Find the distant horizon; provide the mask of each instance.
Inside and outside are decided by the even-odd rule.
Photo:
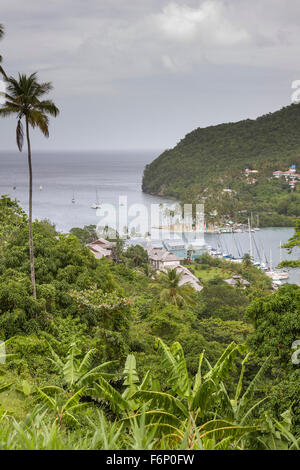
[[[32,154],[39,152],[40,153],[72,153],[77,152],[77,153],[85,151],[86,152],[115,152],[162,152],[168,149],[146,148],[124,148],[126,149],[118,148],[111,148],[87,149],[81,148],[83,149],[48,149],[50,150],[37,148],[32,150]],[[11,148],[9,149],[0,150],[0,154],[5,153],[15,153],[27,155],[25,149],[20,153],[16,145],[16,149]]]
[[[261,117],[266,115],[275,113],[280,110],[293,104],[300,104],[291,102],[280,106],[273,110],[267,110],[259,114],[254,117],[244,117],[239,119],[233,120],[226,120],[202,126],[197,126],[183,133],[177,137],[177,142],[173,145],[169,146],[153,147],[138,147],[114,148],[110,147],[94,148],[87,148],[83,147],[78,149],[79,148],[57,148],[59,149],[51,148],[47,149],[35,147],[32,152],[53,152],[57,153],[64,152],[84,152],[82,151],[91,152],[157,152],[161,153],[165,151],[173,148],[188,134],[199,128],[204,129],[210,127],[215,127],[224,124],[228,124],[241,122],[247,120],[253,121]],[[0,150],[0,154],[6,152],[11,152],[18,151],[16,144],[15,143],[15,148],[11,147],[3,150]],[[36,133],[36,131],[32,133],[32,139],[33,141]],[[49,140],[44,140],[46,146]],[[51,138],[51,128],[50,130],[50,140]],[[25,150],[23,148],[23,153]]]

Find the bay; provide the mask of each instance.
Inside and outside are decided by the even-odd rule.
[[[75,226],[80,227],[91,224],[97,224],[99,220],[98,211],[91,209],[91,205],[96,202],[96,190],[101,204],[110,204],[115,207],[119,208],[119,197],[127,197],[127,206],[138,205],[150,213],[152,204],[171,203],[168,199],[144,194],[141,189],[142,178],[144,167],[160,154],[159,150],[147,151],[110,151],[88,152],[33,152],[34,187],[33,185],[34,217],[40,219],[46,218],[54,222],[59,231],[66,232]],[[19,200],[24,210],[28,211],[28,174],[26,153],[10,152],[0,152],[0,194],[6,194]],[[293,228],[264,228],[253,235],[257,248],[253,245],[254,258],[259,261],[263,254],[270,260],[270,251],[274,267],[280,262],[280,242],[285,243],[293,235]],[[217,248],[218,236],[224,248],[228,247],[228,251],[237,257],[239,249],[244,253],[249,251],[249,233],[235,233],[235,242],[230,234],[205,234],[205,241],[209,245]],[[298,270],[291,270],[289,282],[299,283],[300,277]],[[282,259],[295,259],[299,257],[299,251],[289,255],[286,250],[282,250]],[[75,200],[74,205],[72,201],[73,196]]]

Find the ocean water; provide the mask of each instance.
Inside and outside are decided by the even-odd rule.
[[[144,236],[147,224],[151,232],[150,214],[152,205],[158,205],[163,203],[170,204],[170,200],[145,194],[141,190],[142,178],[144,167],[159,155],[161,151],[128,151],[124,152],[102,151],[100,152],[59,152],[51,153],[33,152],[33,172],[34,176],[33,197],[33,209],[34,217],[40,219],[46,218],[55,223],[58,230],[64,232],[68,231],[73,227],[82,227],[90,224],[113,225],[115,219],[109,211],[101,213],[91,208],[92,204],[96,202],[96,191],[103,208],[110,206],[117,211],[126,211],[131,214],[128,220],[122,225],[133,225],[136,218],[137,225],[145,226],[141,232]],[[10,152],[1,152],[0,157],[0,194],[7,194],[13,198],[17,198],[24,209],[28,210],[28,174],[26,153]],[[253,234],[253,253],[256,260],[263,258],[271,259],[274,267],[280,262],[280,242],[285,243],[293,234],[293,228],[267,228]],[[205,241],[209,245],[217,248],[219,240],[224,250],[238,256],[240,251],[249,253],[249,233],[238,233],[233,236],[229,234],[223,234],[219,236],[212,234],[205,234]],[[291,270],[289,282],[300,282],[300,274],[298,270]],[[282,259],[294,259],[299,258],[299,252],[288,255],[286,250],[282,250]],[[73,196],[76,201],[73,205],[72,201]],[[123,202],[120,208],[120,196]]]
[[[34,218],[42,219],[46,218],[55,223],[58,230],[65,232],[74,227],[80,227],[91,224],[97,225],[102,218],[98,211],[92,209],[91,205],[98,199],[104,208],[108,203],[118,210],[119,204],[119,197],[127,199],[128,210],[134,205],[139,205],[149,211],[152,204],[160,204],[165,201],[162,198],[144,194],[141,190],[142,178],[144,167],[159,155],[160,151],[103,152],[79,152],[33,153],[33,212]],[[1,152],[0,157],[0,194],[7,194],[13,198],[17,198],[24,209],[28,211],[28,174],[26,153],[9,152],[5,153]],[[106,220],[103,225],[114,223],[109,218],[110,214],[107,214]],[[71,203],[74,196],[75,203]],[[133,207],[131,213],[136,212]]]

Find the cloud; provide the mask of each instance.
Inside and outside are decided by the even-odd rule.
[[[193,8],[184,4],[170,3],[163,8],[163,11],[155,16],[156,21],[158,26],[165,35],[171,39],[180,41],[182,40],[191,41],[197,38],[201,39],[203,43],[208,45],[229,46],[247,42],[250,40],[248,32],[242,27],[234,23],[228,19],[226,9],[220,1],[208,0]]]
[[[6,36],[0,44],[0,53],[4,58],[4,64],[8,73],[39,71],[40,79],[53,81],[54,87],[53,97],[62,109],[59,119],[52,122],[55,132],[55,145],[70,148],[70,142],[83,148],[96,148],[100,145],[121,147],[126,141],[128,146],[164,146],[166,142],[172,143],[184,133],[197,126],[246,117],[278,107],[289,100],[291,80],[299,78],[300,0],[186,0],[47,0],[1,0],[0,22],[6,26]],[[8,139],[14,144],[14,125],[1,121],[0,133],[1,141]],[[35,132],[35,139],[44,140]]]
[[[44,3],[39,0],[27,0],[26,4],[20,0],[1,0],[1,20],[7,27],[6,39],[1,43],[1,51],[10,72],[39,70],[42,77],[54,81],[58,95],[99,95],[116,94],[131,80],[163,76],[167,74],[191,74],[202,64],[233,64],[243,66],[296,70],[296,58],[299,54],[300,32],[296,19],[300,13],[299,0],[289,0],[289,9],[284,0],[218,0],[188,0],[182,1],[158,0],[131,0],[127,3],[122,0],[52,0]]]

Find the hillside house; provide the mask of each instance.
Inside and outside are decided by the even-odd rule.
[[[161,270],[172,269],[179,266],[182,259],[176,255],[167,251],[162,248],[156,248],[149,245],[146,249],[150,262],[151,268],[157,270]]]
[[[178,274],[182,272],[182,277],[179,283],[179,287],[180,286],[187,284],[191,284],[189,285],[194,288],[197,292],[200,292],[203,288],[198,278],[193,274],[189,270],[189,269],[183,266],[178,266],[176,270]]]
[[[109,258],[111,257],[111,253],[112,247],[116,244],[113,242],[109,242],[109,241],[102,238],[101,238],[97,240],[96,241],[89,244],[87,246],[93,254],[94,255],[96,259]]]

